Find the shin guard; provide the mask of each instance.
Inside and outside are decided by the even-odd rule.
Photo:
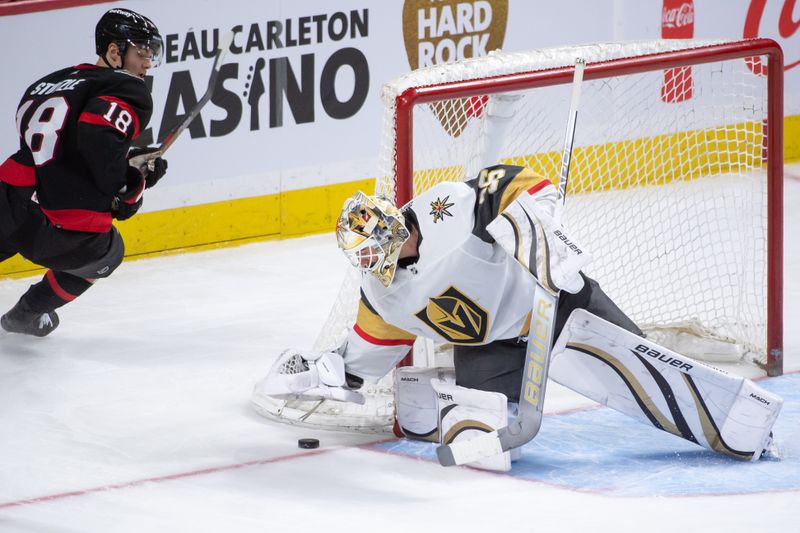
[[[591,399],[641,421],[720,453],[741,460],[757,460],[770,441],[771,430],[782,405],[782,398],[767,391],[748,379],[730,374],[666,349],[579,308],[572,313],[553,348],[550,376],[553,380]]]

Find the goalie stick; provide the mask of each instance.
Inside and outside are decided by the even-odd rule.
[[[552,294],[536,279],[531,315],[531,323],[526,350],[526,359],[520,394],[519,413],[507,426],[470,440],[459,441],[437,447],[437,457],[442,466],[462,465],[499,454],[530,442],[538,433],[542,423],[544,398],[549,368],[559,293]],[[571,160],[585,61],[577,57],[575,65],[569,115],[562,156],[558,187],[558,201],[555,218],[559,220],[565,198]]]
[[[234,36],[234,32],[228,32],[220,42],[217,49],[214,62],[206,91],[200,99],[191,109],[181,122],[168,131],[163,141],[161,142],[156,151],[143,154],[134,157],[129,160],[130,165],[142,170],[156,159],[162,156],[182,133],[199,114],[202,109],[208,102],[212,98],[223,59],[230,47]]]

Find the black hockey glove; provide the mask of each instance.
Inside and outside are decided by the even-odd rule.
[[[129,166],[127,172],[127,185],[112,198],[111,211],[112,217],[117,220],[127,220],[137,213],[143,202],[143,194],[146,182],[145,178],[140,171],[133,167]]]
[[[159,180],[166,174],[168,166],[167,160],[157,155],[158,148],[152,147],[146,147],[142,148],[133,148],[129,150],[128,157],[129,165],[140,170],[145,175],[146,183],[146,188],[150,188],[156,185]]]

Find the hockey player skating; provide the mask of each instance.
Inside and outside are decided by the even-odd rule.
[[[404,435],[447,444],[506,426],[508,404],[520,401],[520,388],[526,368],[526,337],[538,334],[531,326],[531,304],[536,278],[547,290],[562,292],[555,318],[555,340],[549,377],[577,392],[654,426],[724,454],[746,460],[760,457],[783,401],[742,377],[732,376],[682,356],[648,341],[637,327],[581,269],[589,262],[589,253],[556,221],[557,191],[549,181],[522,167],[499,165],[482,170],[473,181],[437,184],[400,209],[386,200],[358,193],[346,202],[337,226],[338,244],[354,266],[363,272],[358,316],[343,345],[335,351],[323,353],[288,350],[282,354],[260,386],[264,394],[280,397],[322,398],[360,402],[359,388],[364,380],[375,381],[389,372],[408,352],[417,335],[454,344],[454,374],[442,369],[403,367],[395,373],[397,418]],[[478,461],[478,466],[503,470],[511,467],[509,452]]]
[[[16,120],[20,141],[20,149],[0,165],[0,262],[18,253],[27,259],[49,269],[42,280],[32,286],[0,320],[3,330],[45,337],[60,324],[55,310],[81,295],[99,278],[108,277],[122,262],[124,250],[122,239],[111,219],[127,220],[141,208],[144,189],[154,186],[166,173],[167,161],[159,157],[141,171],[130,165],[128,160],[149,150],[130,149],[132,143],[147,126],[152,114],[152,99],[144,80],[147,71],[160,62],[163,45],[158,29],[150,19],[127,9],[111,9],[97,22],[95,37],[98,62],[66,67],[37,80],[25,90],[17,110]]]

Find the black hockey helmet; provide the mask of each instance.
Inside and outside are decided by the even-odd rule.
[[[115,8],[106,12],[100,19],[97,24],[95,33],[96,51],[98,55],[104,58],[109,44],[113,42],[118,44],[122,57],[127,52],[128,46],[132,44],[138,48],[152,51],[152,65],[157,67],[160,62],[163,45],[163,40],[155,24],[149,18],[127,9]]]

